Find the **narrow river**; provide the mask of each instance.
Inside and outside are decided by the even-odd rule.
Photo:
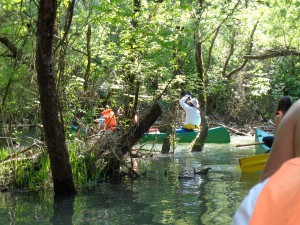
[[[231,144],[207,144],[203,153],[191,153],[187,145],[178,145],[173,154],[161,156],[157,152],[152,159],[137,160],[136,164],[139,174],[147,171],[146,175],[136,180],[112,184],[105,183],[101,184],[95,189],[81,193],[72,198],[54,199],[52,192],[26,193],[0,193],[0,219],[2,225],[50,225],[110,225],[149,224],[205,225],[230,224],[234,213],[247,192],[259,179],[259,174],[241,174],[237,159],[254,154],[254,147],[235,148],[236,144],[241,144],[253,142],[255,137],[232,137]],[[198,170],[208,167],[212,168],[207,175],[193,175],[193,167]],[[185,176],[189,178],[179,180],[177,176]],[[157,145],[155,150],[159,151],[161,146]]]

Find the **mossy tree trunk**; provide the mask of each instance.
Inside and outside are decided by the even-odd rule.
[[[174,133],[172,124],[167,124],[166,127],[166,135],[167,133],[166,137],[163,142],[162,147],[162,154],[166,154],[170,153],[171,146],[172,140],[173,135],[174,137]]]
[[[206,77],[205,68],[203,60],[202,43],[200,40],[199,33],[200,32],[199,27],[197,27],[196,32],[195,39],[196,47],[195,51],[196,65],[199,82],[199,99],[198,99],[200,103],[201,123],[201,129],[200,136],[197,138],[192,147],[192,151],[202,151],[204,147],[205,140],[207,139],[208,135],[208,125],[206,113],[206,103],[207,105],[206,97],[207,99],[206,92]]]
[[[165,126],[166,134],[167,134],[162,146],[162,154],[166,154],[170,153],[171,147],[172,142],[174,146],[175,138],[174,140],[175,136],[174,128],[173,124],[176,124],[177,116],[177,109],[176,105],[179,103],[177,102],[172,106],[170,107],[168,112],[166,113],[168,118],[167,120],[167,124]],[[182,73],[182,69],[183,65],[182,60],[179,53],[181,49],[177,48],[173,48],[173,60],[175,63],[174,62],[173,76],[181,75]],[[179,88],[183,89],[183,88],[179,82],[176,82],[173,87],[176,89]],[[176,29],[183,30],[183,28],[176,26]],[[183,44],[180,40],[179,45]]]
[[[200,27],[201,19],[201,13],[198,14],[196,23],[195,36],[194,35],[195,43],[195,58],[198,77],[199,87],[199,96],[201,119],[201,131],[200,135],[196,140],[192,148],[192,151],[202,151],[204,147],[204,143],[208,136],[209,125],[207,119],[206,113],[207,101],[206,89],[207,85],[207,70],[209,70],[212,58],[212,54],[216,39],[220,31],[221,27],[228,18],[236,11],[240,1],[238,1],[235,5],[233,9],[229,12],[227,17],[216,27],[212,33],[211,32],[212,37],[209,50],[206,56],[207,60],[206,61],[206,66],[204,62],[203,49],[203,42],[205,39],[201,41],[201,31]],[[234,70],[227,74],[226,73],[227,66],[233,52],[234,44],[233,44],[226,62],[225,62],[222,74],[229,79],[234,74],[244,68],[248,60],[244,60],[243,64],[238,68]],[[199,3],[197,12],[198,11],[200,12],[204,10],[205,0],[198,0]],[[257,25],[255,25],[253,31],[251,35],[251,39],[250,43],[252,43],[253,37]],[[249,49],[250,53],[252,49],[252,44],[250,44]],[[233,40],[235,34],[233,32]]]
[[[137,98],[134,99],[132,96],[135,96],[135,91],[138,87],[135,86],[140,84],[137,80],[134,67],[138,60],[139,60],[137,56],[138,52],[138,47],[134,47],[138,45],[136,39],[137,39],[136,34],[136,30],[138,27],[138,19],[141,8],[141,0],[133,0],[133,15],[131,19],[131,30],[132,28],[131,36],[129,42],[129,48],[131,49],[132,53],[128,60],[128,65],[124,66],[125,80],[124,80],[127,87],[125,91],[124,108],[124,114],[126,121],[125,121],[127,125],[131,125],[129,124],[134,120],[136,107],[135,105],[137,101]]]
[[[63,119],[59,117],[59,99],[57,93],[55,81],[55,76],[53,58],[53,42],[55,18],[56,18],[57,4],[56,0],[40,0],[39,5],[39,9],[37,25],[37,40],[36,59],[37,77],[39,88],[41,109],[42,121],[45,134],[45,138],[49,156],[54,186],[55,195],[75,194],[76,190],[73,181],[72,171],[69,160],[69,155],[65,141],[65,137],[63,125]]]
[[[137,143],[139,139],[143,137],[145,132],[147,132],[154,122],[160,117],[162,113],[162,109],[158,103],[154,103],[148,111],[147,114],[140,118],[139,122],[133,122],[123,135],[118,138],[117,142],[117,146],[115,148],[110,150],[114,152],[113,156],[108,154],[104,159],[107,163],[107,175],[110,176],[115,174],[119,172],[120,164],[123,159],[123,157],[126,153],[130,152],[132,147]]]

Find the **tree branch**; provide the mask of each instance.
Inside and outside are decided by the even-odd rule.
[[[219,33],[221,26],[218,26],[214,35],[212,39],[211,44],[209,50],[207,63],[206,70],[206,72],[209,68],[211,63],[211,59],[213,48],[215,44],[216,39]]]
[[[233,31],[232,36],[232,40],[230,44],[230,50],[226,60],[225,61],[222,72],[222,76],[225,77],[226,77],[226,71],[231,58],[233,56],[235,44],[236,31]]]
[[[10,57],[20,60],[22,57],[22,52],[21,50],[17,48],[17,46],[6,37],[2,35],[0,37],[0,43],[1,43],[7,47],[8,49],[12,54],[12,56]]]
[[[246,65],[248,63],[248,59],[244,58],[244,61],[241,66],[233,70],[226,75],[227,79],[229,79],[235,74],[242,70]],[[248,50],[248,54],[251,54],[253,46],[253,43],[254,35],[258,25],[258,20],[254,27],[251,33],[250,40],[250,42]]]
[[[217,29],[221,29],[220,28],[227,20],[236,10],[241,1],[242,0],[238,0],[238,1],[234,6],[232,10],[230,12],[221,22],[218,26],[217,28],[216,28],[210,33],[202,40],[202,44],[204,42],[215,33]]]
[[[64,34],[62,38],[58,44],[57,45],[55,49],[55,53],[59,48],[65,41],[69,33],[72,21],[74,8],[75,2],[75,0],[72,0],[69,4],[67,14],[67,18],[64,31]]]
[[[84,91],[86,92],[88,88],[88,84],[90,75],[91,67],[91,58],[92,60],[91,53],[91,25],[88,25],[87,36],[87,44],[86,42],[87,54],[88,54],[87,57],[88,62],[87,63],[85,74],[84,87]]]
[[[287,56],[300,56],[300,51],[296,50],[292,50],[288,48],[287,49],[271,50],[267,50],[266,52],[256,55],[251,55],[249,54],[244,56],[244,59],[253,60],[264,60],[264,59],[280,57]]]

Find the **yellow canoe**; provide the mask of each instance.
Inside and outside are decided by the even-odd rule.
[[[267,153],[263,154],[260,154],[244,158],[239,159],[239,161],[240,167],[242,172],[250,173],[263,171],[266,162],[269,154]]]

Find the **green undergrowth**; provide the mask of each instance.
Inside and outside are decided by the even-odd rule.
[[[41,148],[37,148],[32,151],[29,151],[25,153],[20,153],[19,150],[14,150],[3,148],[0,153],[1,157],[0,170],[0,186],[6,190],[25,189],[30,189],[34,190],[44,188],[47,180],[49,172],[48,173],[49,163],[48,156],[43,152]]]
[[[9,155],[10,150],[6,148],[0,148],[0,162],[4,159]]]
[[[92,186],[96,185],[104,176],[105,175],[103,171],[104,171],[105,164],[103,160],[102,159],[98,159],[93,151],[87,151],[85,147],[80,145],[76,143],[72,143],[68,145],[69,152],[69,156],[72,169],[73,178],[75,185],[77,189],[83,189]]]
[[[33,190],[47,189],[52,188],[52,182],[50,168],[50,161],[45,149],[38,148],[34,150],[36,153],[30,156],[23,154],[13,157],[2,162],[9,154],[9,149],[2,149],[0,152],[0,186],[10,190],[20,189]],[[80,190],[96,185],[104,176],[103,170],[105,166],[104,161],[96,158],[95,154],[91,151],[87,151],[85,146],[80,143],[74,142],[68,143],[69,157],[72,170],[74,183],[77,189]]]
[[[49,184],[48,180],[49,174],[49,170],[50,164],[49,159],[47,154],[43,154],[35,160],[34,161],[30,160],[25,160],[21,163],[17,162],[14,163],[14,182],[15,188],[22,189],[26,189],[35,190],[47,188]]]

